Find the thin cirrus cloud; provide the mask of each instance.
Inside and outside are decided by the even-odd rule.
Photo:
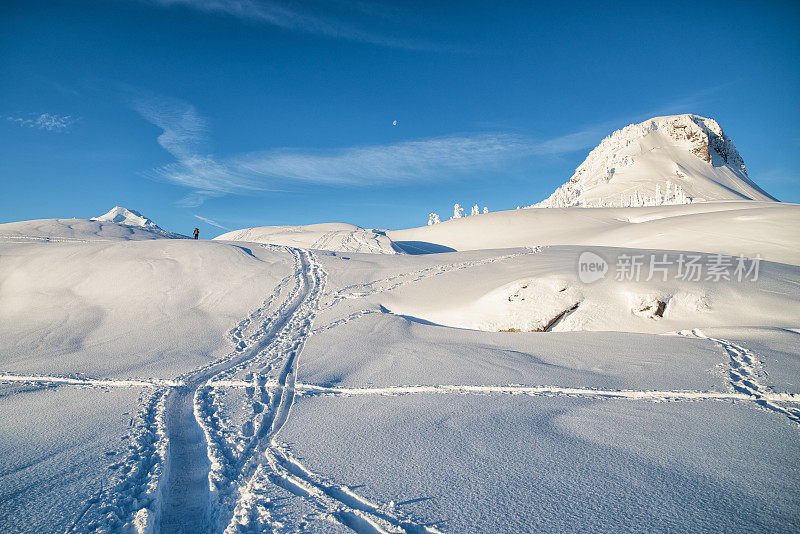
[[[27,118],[23,117],[15,117],[9,116],[5,118],[9,121],[18,124],[19,126],[55,132],[62,131],[66,131],[77,119],[70,115],[64,115],[49,113],[43,113],[35,116],[31,116]]]
[[[252,23],[269,25],[287,30],[390,47],[412,50],[448,50],[454,47],[441,43],[435,43],[417,39],[400,38],[371,31],[350,23],[327,16],[319,16],[297,8],[297,4],[281,4],[267,0],[139,0],[162,7],[180,6],[211,14],[230,16]]]
[[[195,214],[194,213],[194,217],[212,226],[225,230],[230,230],[230,228],[220,224],[212,219],[208,218]]]
[[[190,159],[200,148],[205,140],[208,127],[207,122],[196,110],[193,106],[181,100],[161,97],[139,97],[130,99],[130,106],[146,120],[161,129],[162,133],[158,137],[158,142],[162,147],[179,160]]]
[[[158,143],[174,157],[175,161],[147,172],[146,176],[180,185],[192,191],[177,203],[184,207],[198,207],[210,198],[270,191],[283,191],[288,183],[302,183],[356,187],[390,185],[466,177],[481,172],[503,169],[516,161],[537,156],[555,156],[588,147],[598,139],[598,127],[542,141],[512,133],[482,133],[438,137],[388,144],[352,147],[325,151],[312,151],[287,148],[248,153],[222,158],[200,153],[208,131],[207,121],[189,104],[176,99],[160,98],[147,98],[132,101],[131,105],[143,118],[159,128]]]

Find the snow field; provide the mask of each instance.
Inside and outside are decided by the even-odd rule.
[[[154,448],[152,440],[143,431],[140,406],[147,406],[155,390],[140,390],[130,387],[105,389],[68,386],[49,386],[0,396],[0,486],[0,529],[4,532],[34,532],[102,530],[116,523],[120,510],[128,506],[130,498],[146,501],[152,497],[152,488],[145,483],[149,457]],[[140,480],[144,483],[135,488],[121,486],[128,478]]]
[[[792,531],[797,525],[797,503],[793,461],[797,454],[796,426],[743,405],[726,402],[633,402],[628,400],[458,395],[454,396],[422,395],[415,396],[301,397],[281,438],[292,444],[291,451],[313,469],[321,469],[340,484],[360,487],[359,492],[367,499],[396,502],[398,508],[423,523],[434,524],[443,530],[461,532],[585,531],[752,530]]]
[[[36,374],[69,376],[77,372],[90,377],[119,379],[150,377],[170,380],[184,372],[224,356],[229,348],[224,335],[244,314],[244,310],[257,308],[261,301],[292,268],[285,254],[258,247],[251,249],[221,243],[163,240],[78,244],[0,244],[0,336],[3,340],[3,349],[0,353],[0,371],[24,375]]]
[[[141,396],[137,414],[127,421],[127,452],[113,454],[112,475],[88,474],[104,487],[81,492],[64,527],[73,531],[250,532],[274,531],[437,532],[625,530],[795,530],[798,505],[793,470],[800,416],[796,348],[798,267],[765,262],[758,283],[612,282],[581,286],[576,279],[577,246],[531,247],[416,256],[314,251],[268,244],[161,241],[123,243],[8,242],[0,245],[0,290],[8,325],[0,360],[0,404],[51,392]],[[576,301],[579,306],[540,333],[484,331],[525,326],[536,330]],[[692,206],[674,206],[673,217],[743,211],[708,205],[701,212]],[[665,212],[628,210],[625,224],[644,226]],[[58,496],[74,486],[57,481],[42,494]],[[73,417],[85,407],[73,401],[62,410]],[[591,248],[599,254],[650,250]],[[661,318],[651,313],[657,300],[667,301]],[[41,469],[49,460],[33,458],[31,469]],[[105,428],[101,415],[85,428]],[[19,520],[14,508],[4,516]]]
[[[407,242],[459,251],[552,245],[573,245],[585,247],[614,247],[655,249],[665,251],[694,251],[752,257],[759,255],[765,260],[800,266],[800,253],[796,252],[797,228],[800,224],[800,207],[794,204],[748,201],[720,201],[681,205],[632,208],[541,208],[501,211],[462,218],[417,228],[389,231],[385,234],[401,248]]]

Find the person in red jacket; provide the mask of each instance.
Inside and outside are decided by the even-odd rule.
[[[197,240],[199,237],[199,229],[197,228],[195,228],[193,234],[195,240]]]

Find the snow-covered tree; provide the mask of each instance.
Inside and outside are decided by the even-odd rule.
[[[478,215],[480,212],[479,206],[477,204],[473,206],[471,210],[471,215]]]
[[[431,213],[430,212],[429,217],[428,225],[438,224],[440,221],[439,215],[435,213]]]
[[[455,205],[454,203],[454,210],[453,219],[462,218],[464,210],[463,209],[460,205],[460,204],[456,203]]]
[[[483,214],[488,214],[489,212],[488,207],[484,207],[483,210]]]

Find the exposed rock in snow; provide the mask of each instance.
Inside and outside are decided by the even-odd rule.
[[[115,223],[152,229],[160,229],[155,222],[141,214],[137,211],[118,206],[116,206],[103,215],[91,219],[92,221],[113,222]]]
[[[633,124],[616,131],[602,141],[576,170],[570,180],[558,188],[549,198],[530,207],[622,207],[626,206],[680,204],[695,201],[734,200],[776,200],[748,178],[743,160],[732,142],[715,120],[694,115],[685,114],[654,118],[639,124]],[[665,182],[675,184],[676,190],[662,197],[660,187]]]

